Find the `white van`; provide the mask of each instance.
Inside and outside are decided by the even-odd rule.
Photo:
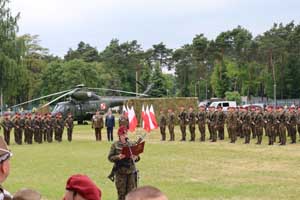
[[[217,108],[219,106],[221,106],[223,109],[223,111],[227,111],[228,107],[236,107],[237,105],[236,101],[214,101],[216,102],[212,102],[209,106]]]

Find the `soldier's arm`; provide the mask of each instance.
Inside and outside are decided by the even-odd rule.
[[[108,160],[111,162],[115,162],[119,160],[120,160],[119,154],[116,154],[116,149],[115,144],[112,144],[108,157]]]

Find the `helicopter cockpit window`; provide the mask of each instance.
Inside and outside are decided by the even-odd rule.
[[[54,109],[55,112],[63,112],[64,110],[64,106],[62,105],[56,105]]]

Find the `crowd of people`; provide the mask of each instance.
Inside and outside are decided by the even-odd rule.
[[[32,189],[24,188],[20,189],[13,195],[2,187],[3,184],[9,175],[10,173],[10,159],[13,155],[11,151],[9,151],[8,146],[4,140],[0,135],[0,200],[42,200],[42,195],[37,191]],[[101,189],[86,175],[76,174],[69,177],[66,183],[65,192],[62,199],[65,200],[100,200],[103,195]],[[148,200],[167,200],[167,196],[158,189],[154,187],[150,186],[137,187],[136,182],[133,187],[127,188],[121,188],[124,193],[120,194],[120,187],[122,187],[122,183],[125,179],[121,176],[123,172],[117,172],[116,179],[116,185],[119,185],[118,190],[118,199],[127,200],[139,200],[143,199]],[[126,136],[127,129],[122,128],[118,131],[120,138],[120,142],[124,140]],[[121,158],[120,153],[116,156],[119,158],[112,158],[111,150],[109,157],[112,161],[121,160],[125,159],[125,157]]]
[[[3,128],[4,138],[6,143],[10,146],[10,137],[12,129],[14,129],[14,135],[15,143],[21,145],[23,142],[28,144],[32,144],[33,142],[40,143],[47,142],[51,143],[53,140],[53,136],[56,141],[61,142],[63,134],[64,128],[67,128],[68,141],[72,141],[72,134],[74,125],[73,120],[71,112],[66,119],[63,119],[62,114],[58,113],[54,116],[51,115],[51,113],[41,114],[36,112],[33,117],[32,113],[26,113],[24,116],[17,112],[11,119],[11,115],[7,112],[4,116],[4,118],[0,124],[0,129]]]
[[[190,141],[196,141],[196,128],[198,124],[199,134],[200,132],[200,141],[204,142],[207,138],[206,133],[208,128],[209,140],[212,142],[225,139],[224,129],[227,127],[228,136],[231,143],[235,143],[239,137],[243,139],[245,144],[249,144],[251,139],[251,138],[256,140],[256,144],[261,145],[264,131],[268,139],[268,144],[273,145],[276,141],[281,145],[286,145],[287,141],[287,135],[291,140],[290,144],[296,143],[297,129],[300,137],[300,106],[296,110],[295,106],[292,106],[287,109],[281,106],[276,107],[268,106],[264,109],[258,106],[240,107],[229,107],[227,113],[224,112],[222,107],[210,107],[200,106],[196,112],[194,110],[192,106],[186,111],[185,107],[181,105],[177,116],[171,108],[169,108],[166,115],[164,110],[160,110],[159,123],[162,142],[166,140],[166,128],[168,127],[171,142],[175,140],[174,128],[178,119],[181,135],[181,141],[186,141],[186,129],[189,128],[190,136]]]

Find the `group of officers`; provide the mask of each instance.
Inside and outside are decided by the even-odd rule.
[[[197,112],[195,112],[192,106],[186,111],[184,106],[181,106],[177,116],[170,107],[166,115],[163,109],[160,111],[159,124],[161,135],[161,141],[166,141],[166,127],[168,127],[171,142],[175,140],[174,128],[177,120],[179,124],[181,133],[181,141],[186,141],[186,129],[189,128],[190,136],[190,141],[195,141],[196,137],[196,130],[197,124],[200,134],[200,141],[206,141],[206,129],[208,129],[209,135],[209,140],[214,143],[218,140],[224,140],[225,136],[224,134],[225,124],[227,129],[229,139],[231,143],[235,143],[238,137],[243,138],[245,144],[249,144],[251,139],[252,138],[256,140],[256,144],[262,144],[263,132],[268,138],[268,144],[273,145],[276,141],[282,145],[286,145],[288,135],[291,139],[291,143],[296,143],[297,127],[300,137],[300,107],[296,110],[295,105],[285,109],[285,108],[281,106],[275,107],[271,106],[267,106],[266,109],[257,106],[241,107],[229,107],[226,113],[224,112],[222,107],[210,107],[200,106]]]
[[[50,112],[45,114],[35,113],[33,117],[33,113],[27,113],[24,115],[19,114],[21,113],[17,113],[11,118],[11,114],[7,113],[4,116],[4,118],[0,124],[3,130],[5,142],[9,145],[10,143],[10,135],[13,128],[14,130],[14,137],[16,144],[21,145],[23,140],[23,134],[24,136],[24,143],[31,144],[34,142],[39,143],[47,142],[51,143],[53,140],[53,134],[56,141],[61,142],[63,133],[65,126],[67,129],[68,141],[72,141],[72,134],[74,125],[73,120],[72,114],[70,112],[67,117],[64,121],[62,114],[58,113],[53,117]]]

